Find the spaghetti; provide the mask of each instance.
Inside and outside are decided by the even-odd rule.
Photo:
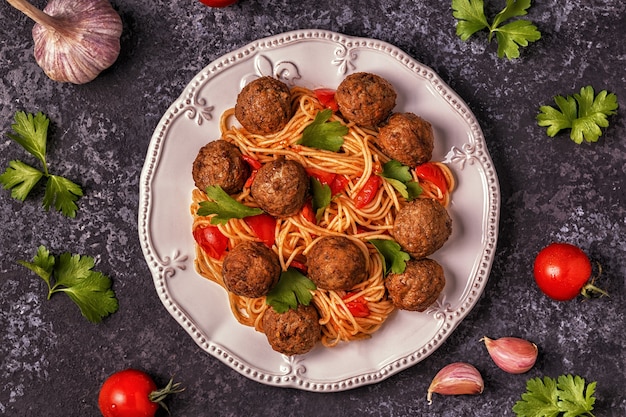
[[[344,138],[341,153],[304,147],[297,143],[305,127],[312,123],[318,112],[324,110],[312,91],[297,86],[291,89],[294,115],[281,132],[267,136],[254,135],[233,125],[234,109],[229,109],[222,114],[220,121],[221,138],[237,146],[242,153],[266,164],[280,156],[296,160],[307,169],[317,169],[343,176],[348,180],[344,191],[335,195],[317,223],[310,222],[302,212],[290,217],[277,219],[275,232],[276,240],[272,249],[277,253],[283,272],[295,261],[302,260],[317,240],[324,236],[335,235],[346,236],[356,243],[366,256],[367,279],[348,291],[314,290],[313,302],[319,313],[322,326],[322,343],[326,346],[334,346],[340,342],[366,338],[379,329],[394,310],[392,302],[387,298],[384,282],[384,262],[374,247],[365,243],[372,239],[389,239],[395,216],[405,203],[388,181],[383,181],[371,202],[359,209],[355,203],[355,198],[371,176],[377,175],[388,158],[375,145],[376,131],[347,123],[334,113],[329,121],[338,121],[348,126],[349,132]],[[240,323],[262,331],[262,317],[267,307],[265,297],[247,298],[228,292],[231,311]],[[216,225],[228,240],[229,249],[246,240],[259,240],[244,220],[230,219],[227,223]],[[224,287],[221,272],[222,260],[212,259],[196,244],[195,268],[203,276]],[[419,181],[423,191],[420,197],[437,198],[445,207],[456,182],[446,164],[435,162],[443,172],[448,188],[443,191],[429,181]],[[192,194],[191,213],[193,217],[193,229],[210,225],[210,218],[196,215],[200,202],[208,200],[206,194],[196,187]],[[347,306],[354,301],[366,303],[369,313],[366,317],[356,317]],[[238,201],[252,207],[258,206],[250,194],[250,188],[246,187],[241,193],[231,196]],[[413,172],[414,180],[419,180]]]

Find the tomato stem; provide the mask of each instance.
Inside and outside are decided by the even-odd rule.
[[[149,396],[150,401],[157,403],[163,408],[167,411],[168,415],[172,415],[171,414],[167,406],[164,402],[167,396],[184,391],[184,388],[180,388],[180,383],[174,383],[172,378],[164,388],[158,389],[150,393]]]
[[[594,295],[599,294],[600,297],[605,296],[609,296],[608,292],[600,288],[595,285],[596,280],[601,276],[602,272],[602,267],[600,263],[596,262],[598,269],[598,273],[593,276],[590,280],[581,290],[581,294],[586,298],[590,298]]]

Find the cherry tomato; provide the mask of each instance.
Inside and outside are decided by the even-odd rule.
[[[306,201],[301,210],[301,215],[307,220],[311,223],[315,224],[317,223],[316,218],[315,212],[313,211],[312,202],[310,199]]]
[[[362,318],[366,317],[370,315],[370,311],[367,302],[363,296],[360,296],[353,300],[345,303],[347,308],[353,316],[358,318]],[[352,294],[348,293],[342,297],[343,300],[348,299]]]
[[[321,88],[313,90],[316,97],[325,108],[328,108],[335,112],[339,109],[338,105],[335,99],[335,90],[326,88]]]
[[[306,170],[309,176],[316,178],[321,184],[329,186],[331,191],[331,195],[335,195],[343,191],[346,187],[348,183],[348,178],[343,175],[341,175],[315,168],[307,168]]]
[[[158,390],[155,383],[149,375],[141,371],[133,369],[127,369],[113,374],[107,378],[101,388],[98,399],[98,405],[103,416],[106,417],[153,417],[159,408],[159,404],[150,400],[150,394]]]
[[[211,7],[220,8],[228,6],[233,4],[237,2],[237,0],[198,0],[202,3],[206,5]]]
[[[214,259],[220,259],[226,250],[228,243],[228,238],[221,233],[218,227],[209,225],[210,226],[197,227],[193,232],[194,239],[197,243],[205,252],[209,256]]]
[[[573,299],[579,294],[587,284],[592,274],[592,268],[590,260],[584,252],[576,246],[566,243],[552,243],[540,251],[536,257],[534,264],[534,275],[536,283],[544,294],[553,299],[559,301],[564,301]]]
[[[258,215],[246,217],[244,219],[245,223],[252,229],[257,237],[266,245],[270,247],[275,243],[275,239],[276,219],[270,215],[265,213],[263,213]]]
[[[242,155],[242,159],[249,165],[251,169],[251,173],[244,185],[244,187],[251,187],[252,183],[253,183],[258,171],[262,166],[261,162],[248,155]]]
[[[357,194],[355,197],[355,204],[356,208],[363,208],[372,201],[376,194],[381,184],[381,180],[378,175],[372,174],[368,179],[363,187]]]
[[[442,193],[446,193],[448,187],[447,182],[443,173],[439,167],[435,163],[429,162],[416,166],[415,170],[417,175],[420,179],[430,182],[440,189]]]

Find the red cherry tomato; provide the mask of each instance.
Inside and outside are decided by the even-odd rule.
[[[194,239],[207,255],[214,259],[220,259],[226,250],[229,241],[228,238],[221,233],[218,227],[209,225],[210,226],[197,227],[193,232]]]
[[[301,210],[301,214],[305,219],[311,223],[315,224],[317,223],[316,218],[315,212],[313,211],[312,202],[310,199],[306,201]]]
[[[353,300],[345,303],[347,308],[354,317],[361,318],[367,317],[370,315],[370,311],[367,302],[363,296],[360,296]],[[348,293],[342,297],[343,300],[348,299],[352,294]]]
[[[202,3],[206,5],[211,7],[220,8],[228,6],[233,4],[237,2],[237,0],[198,0]]]
[[[325,108],[328,108],[335,112],[339,109],[338,105],[335,99],[335,90],[326,88],[321,88],[313,90],[316,97]]]
[[[335,195],[343,191],[347,186],[348,182],[348,178],[343,175],[341,175],[315,168],[306,168],[308,175],[317,179],[321,184],[329,186],[331,191],[331,195]]]
[[[363,208],[373,200],[381,184],[381,180],[378,175],[372,174],[368,179],[363,187],[357,194],[354,199],[356,208]]]
[[[107,378],[101,388],[98,399],[98,405],[103,416],[106,417],[153,417],[159,408],[159,404],[150,400],[150,394],[156,391],[157,387],[155,383],[149,375],[141,371],[133,369],[128,369],[113,374]]]
[[[275,243],[275,239],[276,219],[270,215],[265,213],[257,215],[244,218],[245,223],[250,227],[258,238],[266,245],[270,247]]]
[[[592,274],[592,268],[590,260],[584,252],[579,248],[571,244],[565,243],[552,243],[540,251],[536,257],[534,264],[534,276],[537,284],[543,293],[554,300],[561,301],[571,300],[579,294],[587,284]]]
[[[440,189],[442,193],[446,193],[448,187],[447,182],[443,173],[439,167],[435,163],[429,162],[416,166],[415,170],[417,175],[420,179],[430,182]]]

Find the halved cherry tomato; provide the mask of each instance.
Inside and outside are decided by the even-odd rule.
[[[372,201],[378,190],[381,184],[381,180],[378,175],[372,174],[368,179],[363,187],[357,194],[354,199],[356,208],[363,208]]]
[[[248,155],[242,155],[242,159],[250,166],[251,170],[251,174],[247,180],[244,185],[244,187],[250,187],[252,184],[255,178],[258,171],[262,166],[261,162]]]
[[[355,299],[349,302],[345,303],[347,308],[354,317],[362,318],[366,317],[370,315],[370,311],[367,302],[363,296],[360,296]],[[352,294],[348,293],[342,297],[343,300],[348,299]]]
[[[325,108],[328,108],[335,112],[339,109],[338,105],[335,99],[335,90],[326,88],[321,88],[313,90],[316,97]]]
[[[308,175],[317,179],[321,184],[330,186],[331,191],[331,195],[335,195],[345,190],[348,183],[348,178],[343,175],[337,174],[319,169],[315,168],[305,168]]]
[[[345,190],[349,182],[349,179],[344,175],[337,174],[331,184],[329,184],[331,191],[331,193],[333,196],[340,193]]]
[[[439,167],[434,163],[430,162],[426,162],[426,163],[419,165],[415,168],[415,172],[420,179],[430,182],[440,189],[442,193],[446,193],[448,187],[447,182],[443,173]]]
[[[223,255],[228,245],[228,238],[222,234],[217,226],[208,225],[208,226],[197,227],[193,232],[194,239],[207,255],[214,259],[220,259]]]
[[[290,266],[299,270],[305,274],[307,274],[306,273],[308,269],[306,264],[297,260],[292,260],[292,263],[291,261]]]
[[[309,198],[305,203],[302,208],[301,211],[302,216],[311,223],[316,224],[316,216],[314,211],[313,209],[312,202]]]
[[[200,2],[206,5],[211,7],[220,8],[228,6],[233,4],[237,2],[237,0],[200,0]]]
[[[276,220],[273,216],[263,213],[258,215],[246,217],[244,219],[245,223],[250,227],[258,238],[266,245],[270,248],[275,242],[275,238]]]

